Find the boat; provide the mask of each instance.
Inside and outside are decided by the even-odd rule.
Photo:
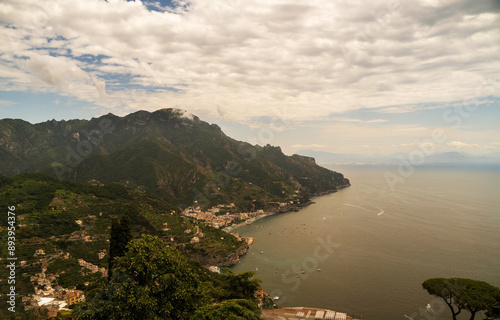
[[[273,300],[279,300],[279,296],[275,296],[274,295]]]

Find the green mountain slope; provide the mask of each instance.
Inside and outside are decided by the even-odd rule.
[[[268,208],[270,203],[290,200],[298,194],[301,199],[335,190],[349,185],[349,181],[340,174],[318,166],[312,158],[284,155],[278,147],[252,145],[232,139],[224,134],[217,125],[207,123],[194,116],[185,116],[182,111],[175,109],[163,109],[152,113],[140,111],[121,118],[111,114],[89,120],[51,121],[33,125],[21,120],[4,119],[0,121],[0,173],[8,176],[20,173],[38,171],[60,178],[83,182],[95,181],[103,183],[116,182],[131,188],[152,192],[172,203],[188,206],[196,202],[203,207],[234,202],[240,210],[254,210],[256,199]]]
[[[112,219],[125,214],[131,219],[133,237],[140,240],[145,234],[157,236],[162,245],[170,248],[177,258],[173,262],[180,274],[187,272],[198,280],[199,284],[205,286],[205,300],[200,302],[200,306],[230,299],[253,299],[253,292],[257,290],[259,281],[252,279],[253,274],[217,274],[209,271],[202,265],[233,265],[238,259],[238,254],[246,253],[248,244],[221,230],[181,217],[178,209],[157,196],[150,193],[128,189],[116,183],[100,186],[61,180],[38,173],[29,173],[10,177],[0,176],[0,207],[7,209],[15,219],[0,219],[0,245],[3,257],[15,257],[15,268],[16,314],[24,314],[24,306],[30,306],[30,296],[42,290],[77,288],[84,291],[88,302],[87,306],[92,310],[103,303],[98,295],[105,291],[109,293],[107,277],[110,231]],[[12,275],[10,268],[0,268],[0,279],[9,279]],[[11,283],[3,280],[0,284],[0,292],[9,292]],[[247,285],[247,294],[242,295],[239,286],[232,287],[235,281]],[[143,285],[154,288],[159,285],[149,274],[149,282]],[[0,318],[12,318],[4,307],[0,312]],[[124,299],[120,293],[121,300],[133,297],[133,290]],[[160,269],[168,278],[171,271]],[[48,317],[41,316],[35,318],[44,320]],[[50,297],[58,294],[51,290]],[[156,295],[150,295],[149,299],[156,299]],[[196,235],[198,242],[191,241]],[[99,269],[92,270],[89,265]],[[183,255],[176,255],[178,250]],[[14,245],[7,243],[13,241]]]
[[[99,259],[97,253],[109,249],[109,231],[112,219],[123,214],[130,216],[133,227],[133,235],[137,237],[144,233],[158,236],[177,248],[186,255],[205,265],[232,265],[238,260],[238,254],[244,253],[248,247],[246,243],[223,231],[181,217],[178,209],[157,196],[152,194],[128,189],[118,184],[112,184],[99,186],[59,180],[42,174],[33,173],[7,177],[0,176],[0,204],[1,208],[15,207],[15,222],[16,256],[20,261],[24,259],[29,267],[34,262],[36,268],[41,269],[34,254],[37,249],[44,249],[47,255],[69,253],[70,257],[66,264],[77,264],[77,259],[82,258],[100,267],[107,268],[107,259]],[[0,219],[0,226],[2,235],[7,235],[8,219]],[[7,251],[6,237],[2,237],[2,250]],[[191,243],[192,238],[197,235],[200,242]],[[74,277],[75,285],[82,278]],[[3,256],[9,256],[4,251]]]

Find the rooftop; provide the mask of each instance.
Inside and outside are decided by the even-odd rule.
[[[346,315],[345,313],[333,311],[332,310],[316,308],[300,307],[290,307],[288,308],[279,308],[271,310],[263,310],[262,318],[268,320],[294,320],[298,319],[339,320],[356,320],[351,317]]]

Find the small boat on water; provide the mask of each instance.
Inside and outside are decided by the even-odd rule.
[[[275,296],[274,295],[273,300],[279,300],[279,296]]]
[[[317,271],[319,272],[323,269],[318,268]]]
[[[261,251],[260,250],[260,254],[263,254],[265,252]]]

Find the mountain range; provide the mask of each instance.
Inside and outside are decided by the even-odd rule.
[[[349,185],[349,181],[340,173],[318,166],[313,158],[299,155],[286,156],[279,147],[253,145],[230,138],[215,124],[210,124],[179,109],[162,109],[155,112],[140,111],[121,117],[111,114],[87,120],[50,121],[34,124],[18,119],[0,119],[0,174],[8,176],[29,172],[40,172],[57,178],[95,184],[118,183],[129,188],[151,192],[177,206],[190,206],[194,204],[205,207],[226,203],[233,203],[243,211],[269,207],[271,203],[299,198],[306,202],[310,196],[332,192]]]

